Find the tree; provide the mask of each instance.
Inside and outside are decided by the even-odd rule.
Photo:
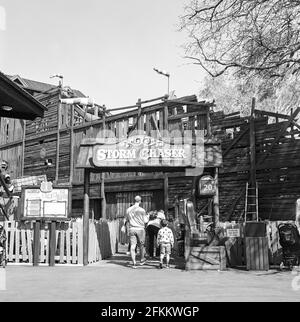
[[[219,76],[232,68],[240,78],[249,79],[255,75],[263,79],[274,79],[278,82],[292,75],[297,77],[300,72],[300,0],[193,0],[185,8],[184,14],[181,18],[181,29],[188,32],[188,41],[185,47],[186,51],[186,57],[202,67],[213,77]]]
[[[212,77],[208,74],[205,78],[199,94],[200,98],[209,101],[214,100],[216,104],[216,108],[223,111],[227,114],[232,112],[239,111],[245,116],[250,114],[252,97],[256,97],[256,108],[268,111],[277,112],[284,114],[290,114],[292,108],[299,106],[300,100],[299,80],[292,75],[284,79],[278,87],[272,79],[264,79],[256,77],[254,82],[242,79],[227,71],[218,77]]]

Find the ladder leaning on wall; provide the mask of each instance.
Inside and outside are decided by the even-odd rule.
[[[254,214],[257,222],[258,220],[258,186],[256,181],[255,183],[255,187],[250,187],[248,181],[246,184],[246,188],[245,207],[244,215],[245,217],[245,222],[248,221],[248,215],[251,215],[251,219],[249,220],[255,220],[254,218]]]

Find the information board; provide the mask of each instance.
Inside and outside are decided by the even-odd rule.
[[[69,217],[69,213],[71,209],[71,193],[69,187],[54,187],[50,190],[46,191],[35,186],[29,187],[23,187],[22,190],[21,215],[22,219],[36,219],[40,218],[49,219],[66,219]]]
[[[233,238],[239,238],[240,236],[240,229],[238,228],[230,228],[226,229],[226,237]]]

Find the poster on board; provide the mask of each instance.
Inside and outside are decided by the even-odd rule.
[[[33,186],[22,187],[21,204],[21,218],[27,220],[37,220],[41,219],[50,220],[63,220],[68,218],[71,210],[71,191],[70,187],[65,187],[60,186],[52,187],[49,183],[47,189],[45,189],[45,186],[41,187]]]

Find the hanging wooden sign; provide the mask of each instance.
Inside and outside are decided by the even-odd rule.
[[[206,176],[202,176],[199,181],[199,194],[202,195],[215,195],[216,191],[216,184],[214,178],[209,175],[204,175]]]
[[[120,141],[114,144],[105,143],[103,144],[96,144],[93,148],[93,152],[92,161],[94,166],[99,167],[129,167],[133,168],[138,167],[188,167],[192,165],[192,149],[191,144],[172,144],[161,139],[154,138],[144,135],[135,135]]]

